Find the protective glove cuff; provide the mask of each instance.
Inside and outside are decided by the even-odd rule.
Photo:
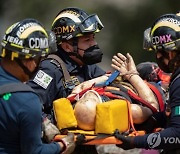
[[[136,137],[129,136],[125,136],[121,134],[120,134],[118,130],[116,130],[114,134],[114,136],[118,139],[122,141],[122,144],[118,145],[116,145],[116,146],[121,148],[125,150],[127,150],[135,148],[134,142],[134,138]]]

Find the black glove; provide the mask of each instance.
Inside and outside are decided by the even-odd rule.
[[[62,150],[62,154],[70,154],[74,151],[75,147],[74,134],[72,133],[68,133],[66,137],[63,138],[59,141],[63,143],[64,147]]]
[[[152,133],[154,130],[154,129],[158,127],[158,124],[156,119],[152,116],[150,117],[146,120],[146,121],[141,124],[136,124],[135,126],[136,130],[144,130],[148,135],[148,133]]]
[[[159,112],[155,113],[149,117],[146,121],[141,124],[136,124],[135,126],[136,130],[144,130],[146,131],[146,135],[147,134],[154,132],[155,128],[162,128],[166,127],[167,122],[167,118],[165,114],[165,112]]]
[[[117,144],[116,146],[121,148],[125,150],[127,150],[135,148],[134,143],[134,137],[130,136],[125,136],[121,134],[120,134],[118,130],[116,130],[114,134],[114,135],[118,140],[122,141],[122,144]]]

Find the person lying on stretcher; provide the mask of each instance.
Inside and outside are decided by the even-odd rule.
[[[112,63],[113,61],[112,67],[121,72],[120,77],[124,80],[118,80],[119,83],[115,82],[114,81],[115,84],[106,87],[106,90],[119,91],[120,91],[119,86],[117,85],[121,85],[132,92],[132,93],[136,94],[146,102],[150,104],[156,111],[160,111],[159,101],[156,97],[154,93],[147,84],[139,75],[134,62],[130,54],[126,54],[128,55],[126,56],[123,55],[119,53],[115,56],[113,56]],[[75,106],[75,114],[78,124],[79,127],[85,130],[93,130],[94,128],[95,119],[96,113],[96,105],[99,103],[105,101],[98,94],[98,93],[91,90],[89,92],[87,91],[83,96],[83,97],[78,100]],[[140,124],[146,121],[153,113],[152,109],[148,108],[148,107],[138,103],[134,104],[135,103],[131,104],[131,110],[134,124]],[[74,89],[71,94],[67,97],[69,98],[92,86],[94,84],[102,83],[106,81],[108,78],[107,76],[102,76],[82,83],[76,87]],[[113,86],[116,85],[118,86]]]

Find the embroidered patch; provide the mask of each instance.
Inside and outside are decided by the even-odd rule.
[[[175,109],[175,116],[180,115],[180,106],[176,106]]]
[[[34,79],[33,80],[33,81],[45,89],[47,89],[48,86],[51,82],[53,78],[41,70],[39,70]]]

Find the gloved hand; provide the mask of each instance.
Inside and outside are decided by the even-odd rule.
[[[67,136],[58,141],[59,142],[63,143],[64,146],[62,150],[62,154],[70,154],[74,151],[75,147],[74,134],[72,133],[68,133]]]
[[[55,135],[60,134],[60,132],[58,128],[53,124],[51,122],[48,118],[45,118],[42,125],[43,125],[43,132],[44,134],[43,135],[45,140],[49,143],[52,141]]]
[[[118,130],[116,130],[114,134],[114,136],[118,139],[122,141],[122,144],[120,144],[116,145],[116,146],[121,148],[125,150],[127,150],[135,148],[134,143],[134,137],[130,136],[125,136],[121,134],[120,134]]]
[[[159,127],[158,124],[158,123],[155,117],[153,115],[149,117],[146,121],[141,124],[135,126],[137,130],[142,130],[146,131],[147,135],[149,133],[151,133],[155,130],[154,129]]]

